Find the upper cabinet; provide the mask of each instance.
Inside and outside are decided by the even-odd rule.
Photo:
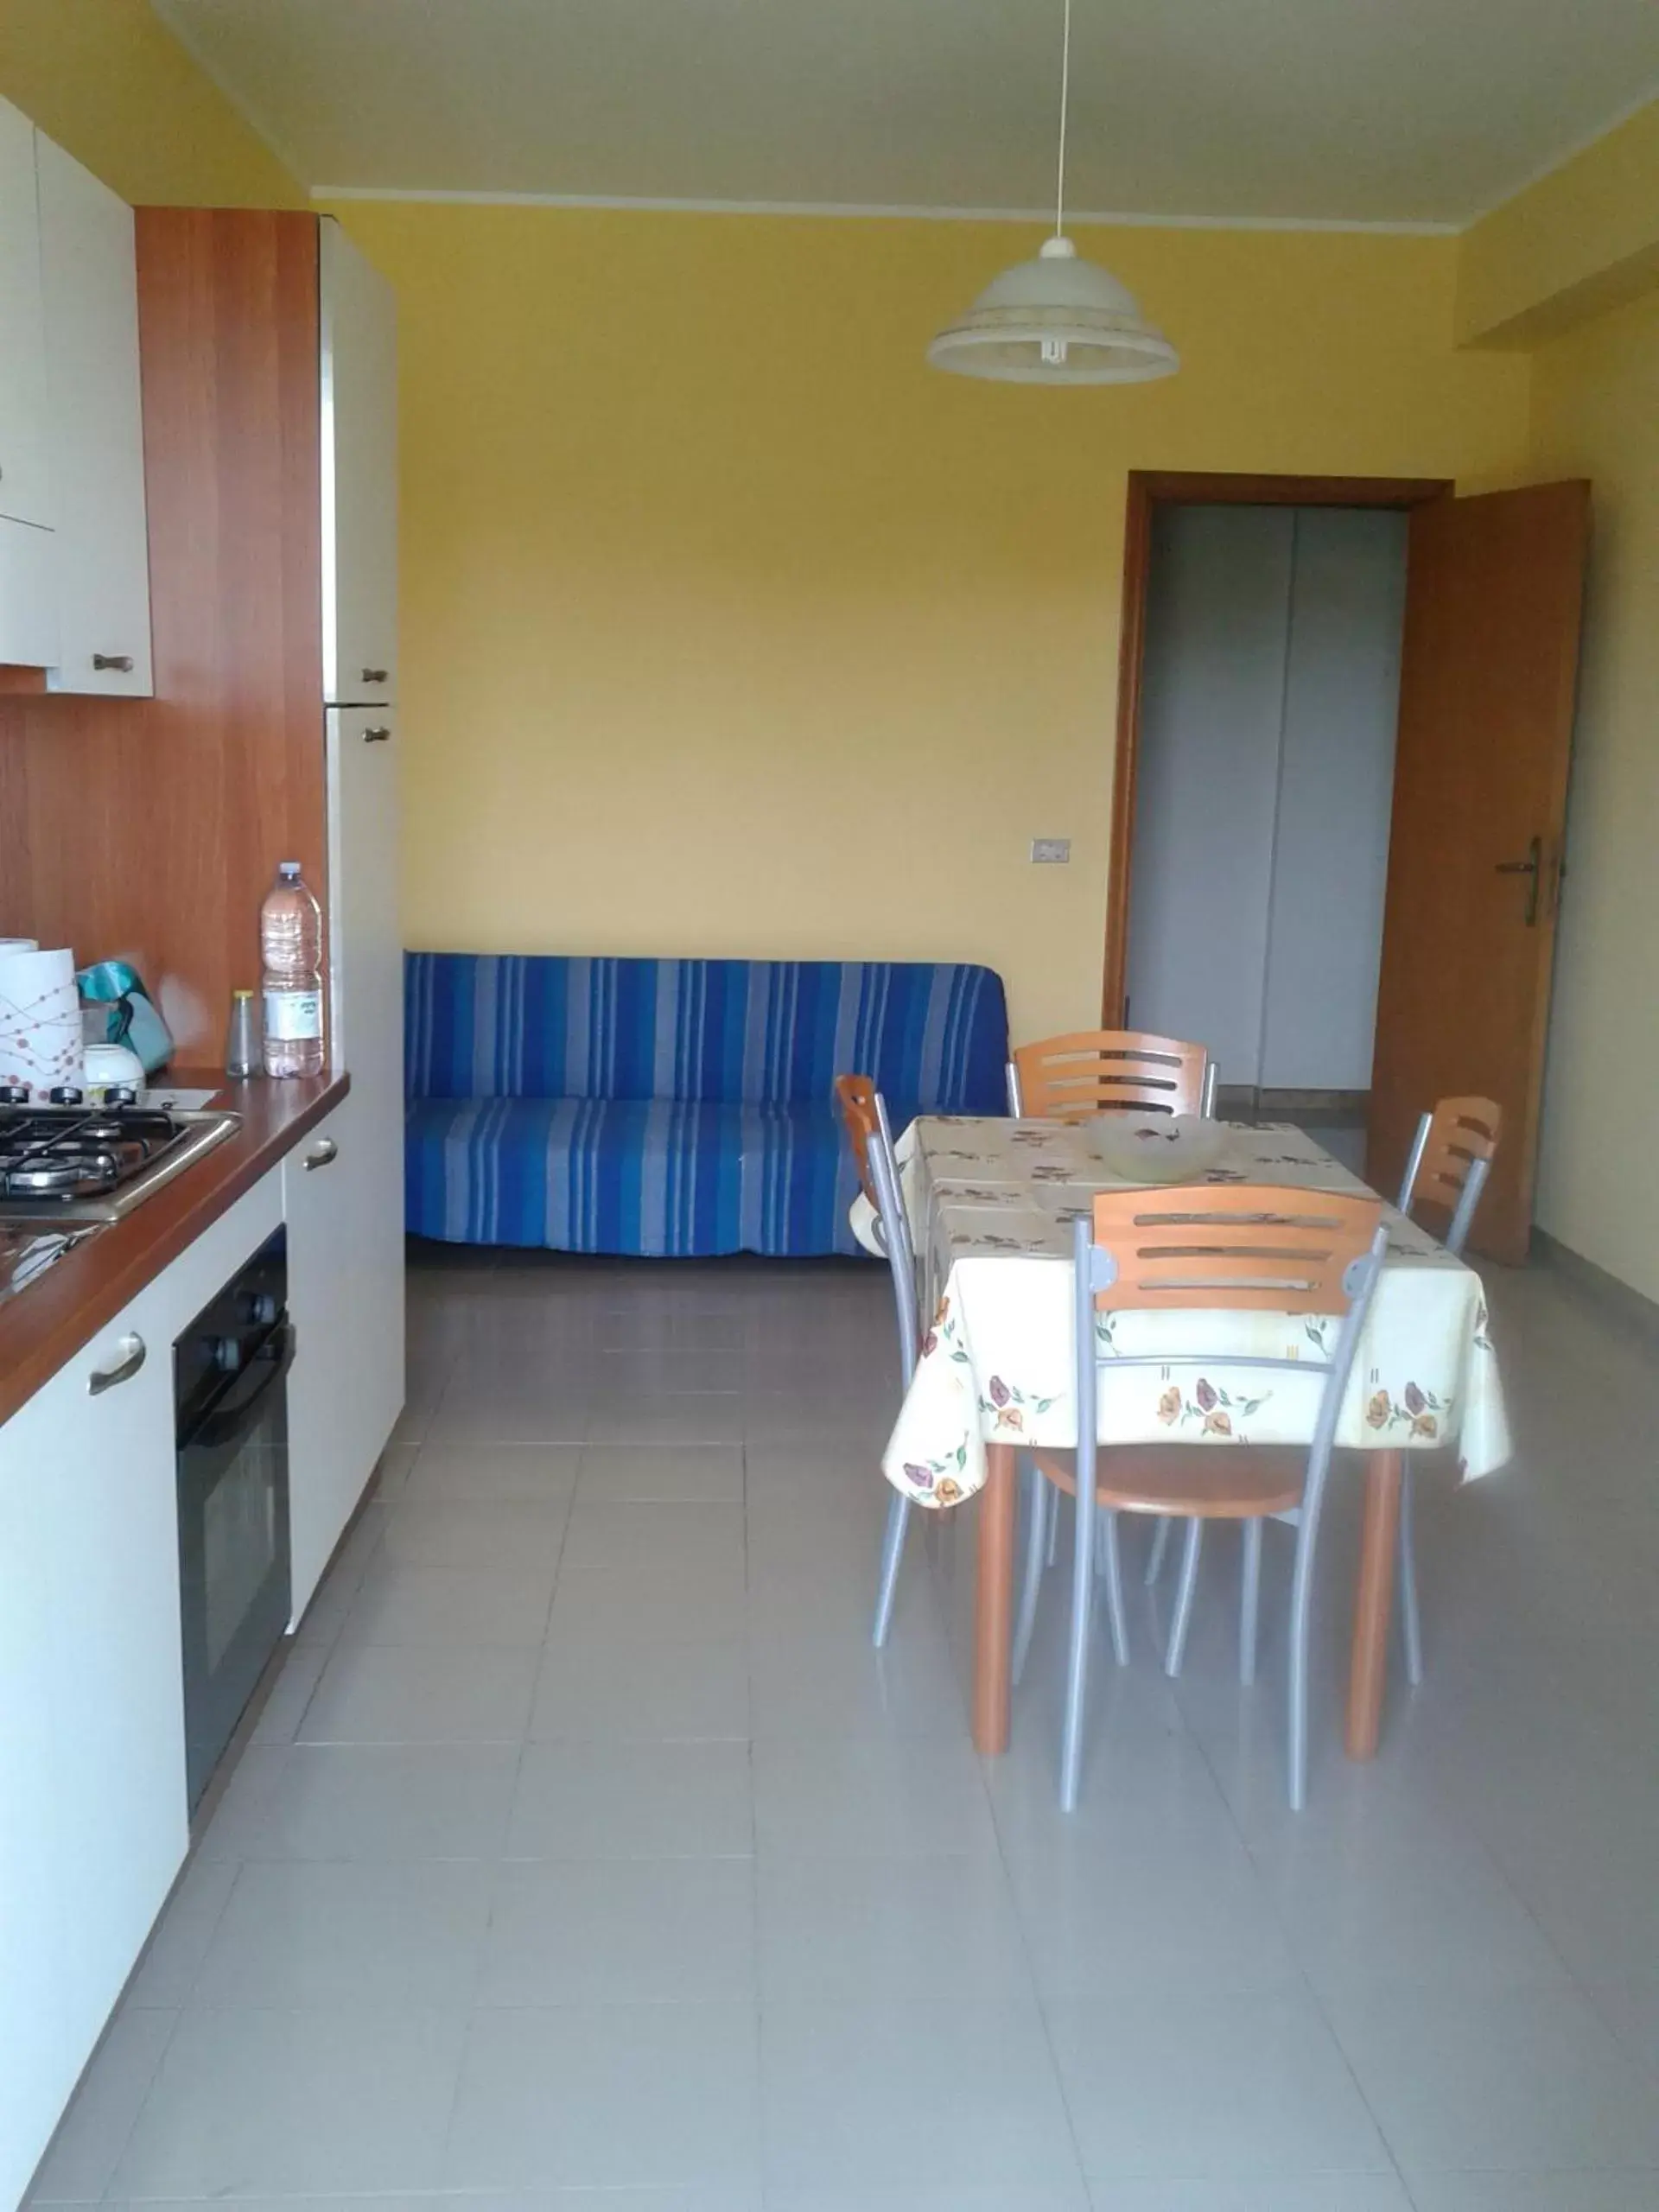
[[[145,696],[153,691],[134,224],[131,208],[48,139],[36,134],[36,149],[47,355],[50,366],[48,413],[54,524],[57,540],[59,657],[48,681],[55,690]]]
[[[45,668],[57,658],[59,632],[47,442],[47,374],[33,125],[14,108],[0,101],[0,664]]]
[[[0,518],[49,528],[54,521],[48,450],[48,382],[34,127],[17,110],[0,101]]]
[[[147,696],[152,686],[134,226],[131,209],[40,132],[16,109],[0,101],[0,662],[44,670],[52,690]]]
[[[397,510],[396,307],[391,288],[356,250],[335,220],[321,220],[323,658],[325,698],[330,705],[390,703],[397,696]]]

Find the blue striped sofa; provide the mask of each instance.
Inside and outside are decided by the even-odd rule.
[[[897,1129],[919,1111],[1001,1112],[1007,1029],[1001,981],[986,968],[951,964],[620,959],[419,952],[405,956],[407,1228],[433,1239],[596,1253],[696,1256],[745,1250],[787,1256],[856,1251],[846,1219],[855,1185],[833,1099],[834,1077],[853,1069],[873,1075],[887,1093]]]

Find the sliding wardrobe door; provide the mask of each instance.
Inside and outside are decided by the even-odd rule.
[[[1370,1084],[1398,712],[1408,517],[1402,511],[1304,508],[1297,511],[1274,857],[1268,938],[1260,1085],[1265,1089],[1364,1093]]]
[[[1197,1040],[1210,1048],[1224,1084],[1256,1085],[1260,1062],[1295,517],[1287,508],[1163,505],[1154,512],[1128,955],[1128,1026]]]

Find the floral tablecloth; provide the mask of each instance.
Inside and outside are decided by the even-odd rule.
[[[883,1461],[888,1481],[922,1506],[953,1506],[984,1485],[988,1442],[1075,1447],[1071,1224],[1098,1190],[1124,1186],[1092,1150],[1089,1125],[937,1116],[919,1119],[898,1141],[901,1180],[931,1325]],[[1511,1448],[1479,1277],[1389,1207],[1388,1255],[1338,1426],[1338,1444],[1365,1449],[1456,1447],[1465,1478],[1502,1466]],[[1096,1315],[1101,1442],[1306,1443],[1312,1434],[1321,1377],[1229,1364],[1228,1353],[1297,1360],[1331,1343],[1337,1324],[1315,1318],[1164,1312]],[[1230,1125],[1223,1158],[1198,1183],[1262,1182],[1362,1195],[1367,1188],[1302,1130]],[[853,1214],[854,1230],[874,1250],[868,1208],[861,1199]],[[1138,1362],[1165,1349],[1180,1363],[1166,1367]],[[1136,1357],[1114,1375],[1112,1360]]]

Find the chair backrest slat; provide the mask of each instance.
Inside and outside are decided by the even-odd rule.
[[[1455,1212],[1476,1164],[1492,1160],[1502,1129],[1503,1112],[1496,1103],[1476,1096],[1441,1099],[1433,1108],[1414,1160],[1414,1171],[1402,1196],[1402,1211],[1410,1211],[1417,1204],[1430,1203]]]
[[[1381,1200],[1274,1186],[1238,1185],[1178,1190],[1103,1192],[1094,1199],[1094,1238],[1116,1263],[1116,1279],[1096,1293],[1096,1306],[1106,1312],[1187,1308],[1329,1315],[1345,1313],[1351,1302],[1350,1270],[1370,1250],[1381,1219]]]
[[[1117,1109],[1195,1115],[1205,1110],[1208,1056],[1203,1046],[1146,1033],[1104,1031],[1071,1033],[1017,1047],[1013,1056],[1011,1094],[1017,1095],[1021,1113],[1033,1118],[1071,1121]]]

